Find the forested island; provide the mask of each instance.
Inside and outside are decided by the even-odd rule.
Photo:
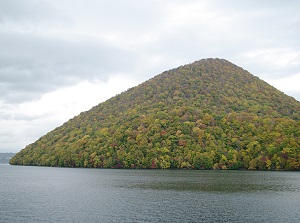
[[[300,170],[300,102],[276,89],[252,74],[224,59],[204,59],[165,72],[94,107],[90,110],[82,113],[42,137],[22,150],[10,160],[10,164],[21,165],[55,166],[64,167],[126,168],[223,169],[280,170]]]

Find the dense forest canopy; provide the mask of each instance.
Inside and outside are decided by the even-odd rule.
[[[223,59],[203,59],[165,72],[98,105],[74,118],[42,137],[19,152],[9,163],[19,165],[33,165],[73,167],[120,168],[180,168],[203,169],[242,169],[265,170],[275,169],[300,170],[300,103],[293,98],[288,96],[241,68]]]

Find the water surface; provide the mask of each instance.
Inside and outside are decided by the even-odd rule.
[[[113,222],[298,222],[300,218],[300,172],[265,172],[243,171],[206,171],[184,170],[137,170],[83,169],[36,167],[28,167],[4,165],[0,165],[0,222]]]

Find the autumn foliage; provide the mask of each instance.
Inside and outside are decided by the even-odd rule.
[[[80,114],[47,134],[21,151],[11,160],[11,164],[22,165],[33,165],[71,167],[121,168],[147,168],[236,169],[269,170],[275,169],[300,170],[300,103],[293,98],[288,96],[241,68],[223,59],[204,59],[181,67],[167,71],[96,106],[89,111]]]

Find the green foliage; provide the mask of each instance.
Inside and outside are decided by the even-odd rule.
[[[225,60],[215,59],[205,59],[179,68],[167,71],[144,83],[112,98],[86,112],[80,114],[28,146],[17,154],[10,162],[11,164],[74,167],[116,168],[163,168],[222,169],[244,169],[267,170],[275,169],[300,170],[300,103],[242,69]]]

